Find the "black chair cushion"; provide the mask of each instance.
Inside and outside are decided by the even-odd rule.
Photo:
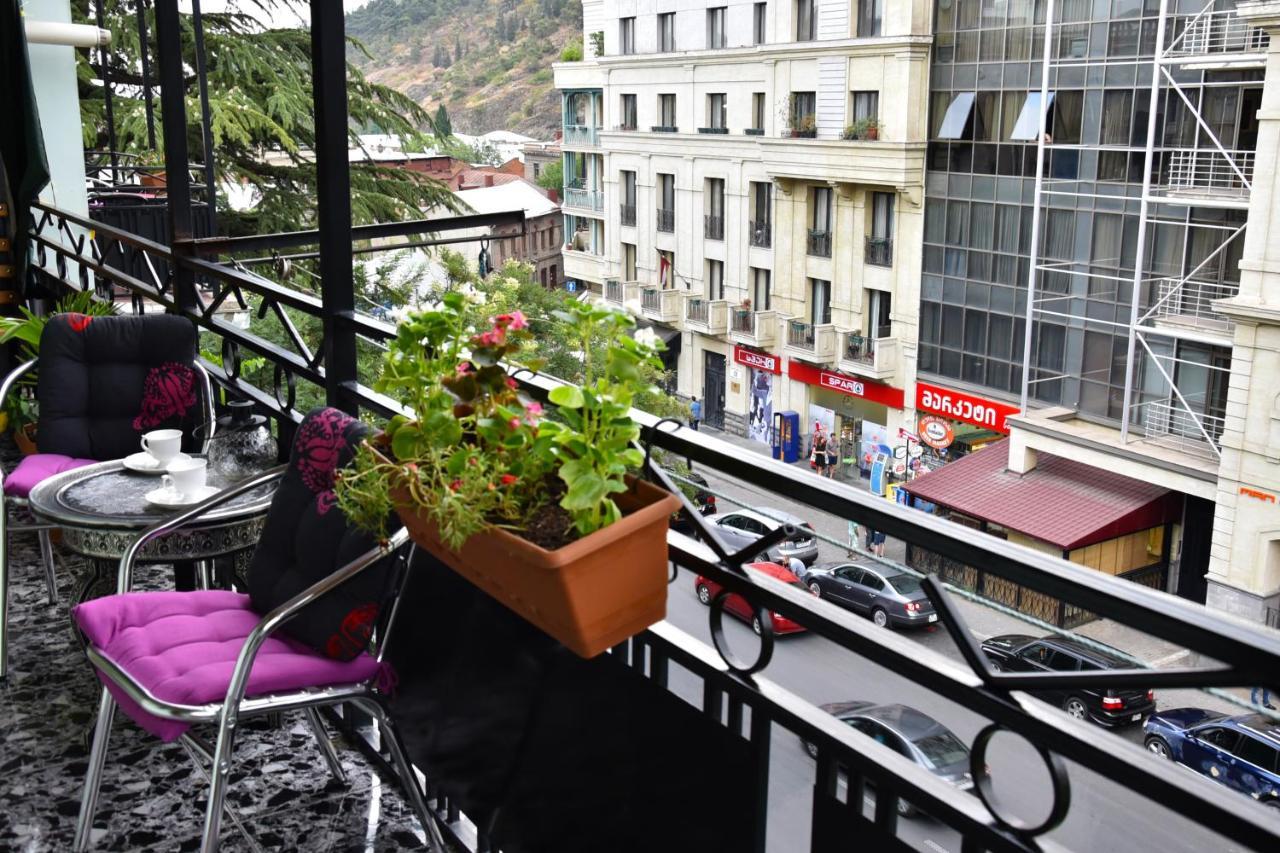
[[[253,608],[263,615],[375,546],[378,539],[351,526],[335,502],[333,487],[336,470],[350,461],[356,448],[369,432],[369,428],[335,408],[318,408],[309,412],[297,429],[290,464],[273,499],[263,532],[248,570],[248,588]],[[283,626],[282,631],[331,658],[349,661],[366,649],[391,580],[394,558],[388,557],[320,598]]]
[[[120,458],[140,450],[140,434],[156,429],[177,428],[187,433],[183,449],[197,449],[192,429],[201,419],[200,392],[193,364],[197,353],[197,330],[189,319],[172,315],[98,317],[71,313],[52,316],[41,335],[38,381],[39,416],[37,442],[41,452],[101,460]]]

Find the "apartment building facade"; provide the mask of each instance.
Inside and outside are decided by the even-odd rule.
[[[926,103],[931,10],[928,0],[906,2],[805,0],[675,2],[671,0],[584,4],[585,61],[555,66],[565,105],[566,274],[599,287],[603,296],[654,323],[671,347],[679,392],[702,399],[706,423],[768,442],[774,412],[797,411],[806,437],[818,421],[856,456],[862,438],[882,444],[916,422],[912,408],[925,155],[925,111],[906,107]]]

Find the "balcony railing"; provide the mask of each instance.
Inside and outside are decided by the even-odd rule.
[[[771,310],[757,311],[743,307],[733,307],[730,312],[730,325],[729,332],[735,341],[754,347],[767,348],[774,346],[777,336],[778,314]]]
[[[657,209],[656,214],[656,226],[658,231],[663,232],[674,232],[674,222],[675,214],[674,210],[664,209]]]
[[[634,226],[636,222],[636,206],[633,204],[619,204],[620,220],[620,224],[624,226]]]
[[[1251,186],[1255,156],[1252,150],[1228,150],[1226,158],[1217,149],[1205,148],[1172,150],[1167,152],[1165,187],[1171,194],[1247,199]]]
[[[605,282],[605,298],[609,301],[621,305],[624,301],[624,286],[620,280],[610,279]]]
[[[598,128],[594,126],[578,125],[565,125],[564,130],[563,144],[572,147],[599,147]]]
[[[603,192],[584,188],[566,187],[565,192],[565,202],[566,206],[598,211],[603,211],[604,197]]]
[[[824,257],[831,257],[831,232],[828,230],[821,230],[809,229],[807,236],[807,254],[811,256]]]
[[[704,217],[704,236],[708,239],[723,240],[724,230],[724,224],[723,217],[719,215],[706,214]]]
[[[708,322],[710,301],[702,298],[689,298],[686,303],[686,320],[704,325]]]
[[[864,258],[865,263],[878,266],[891,267],[893,263],[893,238],[881,238],[868,236],[865,242]]]
[[[838,361],[840,369],[856,374],[878,379],[887,380],[894,378],[897,374],[899,358],[899,341],[892,336],[892,329],[889,325],[874,329],[871,335],[858,331],[847,332],[841,335],[841,344]]]
[[[764,248],[771,248],[771,221],[767,220],[754,220],[749,225],[749,245],[753,247]]]
[[[814,324],[801,321],[793,320],[788,322],[787,346],[795,348],[812,351],[816,345],[816,328]]]
[[[1160,438],[1186,450],[1208,450],[1217,454],[1225,424],[1225,417],[1221,415],[1189,411],[1178,399],[1149,401],[1142,404],[1144,433],[1149,438]]]
[[[845,344],[842,351],[842,358],[848,361],[869,364],[873,364],[875,360],[877,337],[888,337],[888,329],[881,329],[875,337],[858,332],[850,332],[845,335]]]
[[[748,308],[734,308],[731,314],[731,331],[748,335],[754,335],[756,327],[756,313]]]
[[[1234,297],[1239,292],[1239,283],[1213,282],[1164,278],[1156,280],[1153,290],[1156,301],[1152,308],[1154,316],[1169,319],[1182,318],[1195,321],[1204,321],[1214,325],[1230,327],[1229,319],[1213,308],[1213,301]]]
[[[1228,59],[1230,54],[1265,54],[1269,44],[1269,36],[1265,31],[1240,18],[1236,9],[1214,10],[1211,4],[1187,23],[1181,35],[1172,42],[1167,52],[1168,56],[1186,58],[1200,57]]]

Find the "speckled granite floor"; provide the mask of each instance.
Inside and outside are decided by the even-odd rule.
[[[87,757],[83,739],[97,707],[97,683],[69,629],[66,605],[74,587],[69,570],[83,570],[77,559],[63,553],[59,574],[60,605],[47,605],[34,534],[14,534],[11,545],[10,673],[0,687],[0,851],[70,851]],[[238,739],[228,801],[236,817],[222,821],[223,851],[345,851],[425,849],[422,830],[393,780],[383,780],[357,751],[336,740],[348,779],[346,788],[332,780],[302,715],[286,716],[279,728],[249,725]],[[164,745],[118,712],[105,771],[94,835],[94,851],[185,851],[198,849],[207,789],[206,779],[180,744]],[[171,583],[169,569],[154,568],[151,583]]]

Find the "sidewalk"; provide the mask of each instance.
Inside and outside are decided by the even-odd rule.
[[[1040,636],[1050,631],[1100,643],[1119,650],[1153,668],[1196,666],[1195,656],[1187,649],[1112,620],[1098,619],[1071,630],[1058,629],[1027,616],[1009,611],[998,603],[956,595],[955,600],[972,633],[981,640],[999,634],[1025,634]],[[1161,707],[1173,707],[1169,700],[1232,714],[1243,713],[1246,709],[1224,698],[1198,690],[1167,690],[1162,692]],[[813,522],[821,538],[839,549],[846,548],[846,521],[820,512]],[[771,456],[769,445],[710,428],[703,424],[702,431],[727,443],[762,456]],[[896,567],[905,563],[906,542],[890,538],[887,542],[885,561]],[[1240,703],[1247,704],[1249,690],[1233,689],[1221,692],[1235,697]],[[881,559],[858,548],[857,553],[864,559],[876,561]],[[794,465],[808,470],[807,461],[797,461]],[[731,496],[726,498],[731,503],[735,502]],[[758,490],[763,497],[769,494]]]

